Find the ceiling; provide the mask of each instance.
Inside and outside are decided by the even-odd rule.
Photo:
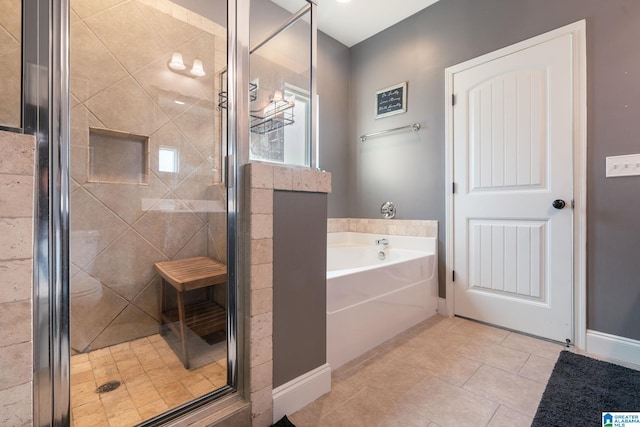
[[[437,0],[351,0],[347,3],[340,3],[335,0],[318,0],[317,14],[318,18],[318,29],[349,47],[354,45],[393,25],[438,1]],[[292,12],[299,10],[305,4],[300,0],[271,0],[275,3]]]

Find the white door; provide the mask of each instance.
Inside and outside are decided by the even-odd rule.
[[[455,189],[453,197],[454,271],[455,314],[559,341],[573,340],[573,213],[572,209],[573,189],[573,34],[563,34],[552,39],[482,63],[453,75],[453,178]]]

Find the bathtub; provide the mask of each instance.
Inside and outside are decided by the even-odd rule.
[[[437,271],[437,243],[435,238],[428,238],[358,233],[330,233],[328,237],[327,260],[327,363],[335,369],[412,326],[436,314],[438,294]],[[384,261],[378,258],[379,247],[375,247],[375,240],[387,237],[389,243]]]

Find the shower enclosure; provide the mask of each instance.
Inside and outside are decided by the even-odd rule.
[[[70,288],[71,413],[73,426],[135,425],[229,385],[227,371],[227,342],[228,294],[235,289],[227,283],[227,193],[221,170],[227,142],[221,140],[224,125],[216,100],[220,73],[227,68],[226,8],[216,10],[215,21],[167,0],[134,0],[116,3],[70,0],[70,82],[71,102],[70,125]],[[171,276],[163,275],[160,266],[201,264],[203,258],[219,268],[196,286],[187,281],[185,289],[172,286]]]
[[[0,90],[0,130],[36,136],[33,323],[33,425],[113,426],[156,425],[183,417],[231,393],[242,392],[242,334],[237,311],[249,279],[243,276],[243,166],[251,160],[315,167],[315,42],[314,1],[302,0],[293,15],[264,0],[216,0],[54,0],[47,2],[4,0],[0,28]],[[249,26],[261,29],[251,49]],[[276,11],[265,18],[251,10],[255,7]]]
[[[34,304],[34,425],[152,425],[174,419],[239,389],[237,308],[238,282],[238,203],[236,189],[240,183],[238,147],[242,146],[235,119],[247,108],[232,89],[228,96],[229,127],[216,104],[220,72],[228,68],[229,86],[235,88],[244,79],[237,73],[241,46],[248,45],[248,19],[237,20],[238,11],[248,7],[248,2],[219,2],[209,18],[177,3],[164,0],[93,1],[65,0],[50,2],[24,2],[24,88],[23,131],[38,136],[38,216]],[[216,275],[207,274],[196,287],[189,281],[186,289],[175,287],[171,276],[161,275],[158,263],[202,259],[217,265]],[[213,312],[217,318],[203,330],[193,325]],[[195,320],[191,306],[203,306]],[[172,313],[186,311],[186,318]]]

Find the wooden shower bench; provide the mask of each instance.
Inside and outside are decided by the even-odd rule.
[[[161,323],[160,327],[161,333],[165,324],[181,339],[183,366],[189,370],[188,347],[186,337],[186,328],[190,329],[201,337],[226,329],[226,311],[218,305],[209,301],[186,305],[184,303],[184,293],[190,291],[225,283],[227,282],[227,266],[208,257],[196,257],[184,259],[167,261],[155,263],[155,268],[162,279],[160,294],[160,311]],[[165,283],[170,284],[177,292],[177,308],[164,311]]]

